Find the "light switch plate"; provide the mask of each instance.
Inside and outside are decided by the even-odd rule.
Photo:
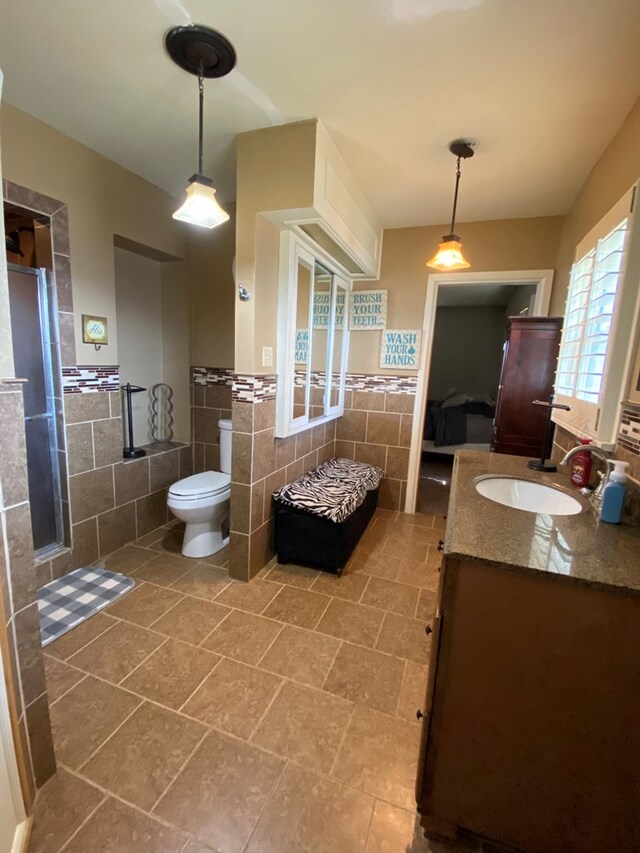
[[[262,367],[269,367],[273,366],[273,351],[271,347],[262,347]]]

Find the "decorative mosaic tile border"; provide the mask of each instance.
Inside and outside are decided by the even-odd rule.
[[[418,376],[413,376],[387,375],[348,373],[346,375],[346,386],[347,390],[358,390],[391,393],[416,394],[417,390]]]
[[[640,409],[623,407],[621,414],[621,423],[618,438],[618,444],[636,455],[640,456]]]
[[[120,388],[119,366],[78,366],[72,367],[62,367],[63,393],[65,394],[94,392],[99,391],[116,391]]]
[[[192,366],[192,380],[194,384],[201,386],[219,386],[232,387],[234,375],[233,370],[224,368],[206,367]]]
[[[276,383],[277,379],[275,375],[247,375],[235,374],[233,378],[232,399],[237,402],[246,402],[255,403],[275,399],[276,393]]]

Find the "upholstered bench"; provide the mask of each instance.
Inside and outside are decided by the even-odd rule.
[[[272,493],[275,509],[275,546],[279,562],[300,564],[340,574],[376,508],[380,480],[385,472],[375,466],[346,459],[331,459],[289,484]]]

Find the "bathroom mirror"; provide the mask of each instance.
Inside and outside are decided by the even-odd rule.
[[[345,373],[348,349],[348,333],[345,315],[350,283],[333,269],[330,257],[320,257],[289,231],[281,234],[280,271],[278,310],[278,363],[276,435],[282,437],[296,433],[339,416],[343,413]]]

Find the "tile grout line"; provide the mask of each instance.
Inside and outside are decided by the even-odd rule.
[[[82,829],[91,819],[108,799],[108,795],[102,791],[103,796],[99,803],[95,807],[76,829],[63,845],[58,849],[58,853],[63,853],[70,843],[79,833]]]
[[[266,796],[262,807],[253,826],[245,844],[242,849],[242,853],[246,853],[256,830],[264,813],[273,800],[274,794],[286,770],[291,763],[289,759],[285,758],[281,768],[267,796]]]
[[[174,776],[169,782],[162,793],[157,798],[147,813],[147,814],[155,816],[156,812],[155,811],[160,802],[169,792],[172,787],[184,770],[204,741],[209,735],[211,730],[205,727],[205,729],[195,746],[189,754],[176,772]],[[168,824],[171,826],[178,826],[173,824]],[[191,835],[191,833],[186,834]]]
[[[114,736],[136,712],[143,704],[144,700],[141,700],[121,722],[90,754],[80,765],[77,769],[81,771],[92,759]]]
[[[284,676],[276,676],[280,678],[280,682],[271,700],[266,707],[253,728],[249,736],[247,737],[246,742],[254,746],[261,746],[253,741],[253,738],[257,733],[262,723],[278,697],[283,690],[286,683],[291,681]]]
[[[214,654],[219,658],[216,662],[205,676],[201,680],[183,703],[178,708],[177,713],[179,713],[190,719],[197,719],[186,714],[183,710],[189,702],[198,691],[218,667],[225,658],[225,657],[213,652],[207,652],[210,654]],[[198,722],[203,722],[202,720],[198,720]]]
[[[128,673],[119,680],[116,684],[119,688],[123,683],[126,680],[132,675],[153,655],[169,642],[170,638],[165,636],[164,640],[150,652]]]

